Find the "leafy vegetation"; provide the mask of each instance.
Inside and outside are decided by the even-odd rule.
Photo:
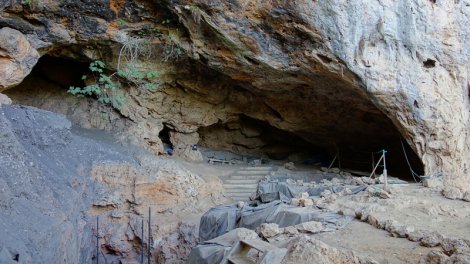
[[[38,6],[40,0],[22,0],[21,4],[22,3],[24,5],[28,5],[30,9],[32,9]]]
[[[130,82],[137,86],[144,88],[151,91],[156,91],[158,86],[153,80],[159,76],[155,71],[150,71],[145,73],[140,71],[133,67],[128,66],[123,69],[108,75],[105,70],[106,64],[99,60],[91,62],[89,68],[94,79],[93,84],[86,85],[85,87],[70,87],[68,92],[74,95],[81,96],[95,96],[99,102],[112,105],[116,109],[120,109],[128,102],[120,90],[121,82]],[[89,77],[86,75],[82,75],[82,80],[86,81]]]
[[[125,83],[135,87],[151,91],[157,91],[159,87],[157,80],[158,78],[158,73],[154,71],[143,71],[142,68],[150,68],[148,67],[142,67],[142,61],[152,60],[156,54],[160,54],[163,61],[176,60],[180,58],[183,54],[183,50],[179,45],[180,41],[179,37],[178,30],[172,30],[166,27],[160,27],[153,25],[147,25],[137,30],[131,31],[120,50],[117,61],[117,69],[114,73],[107,70],[104,62],[99,60],[91,62],[89,68],[91,73],[83,76],[83,80],[88,84],[84,87],[70,87],[68,92],[77,96],[91,96],[96,98],[100,102],[112,105],[115,109],[121,109],[127,102],[120,87]],[[165,19],[160,22],[163,26],[173,24],[173,20]],[[127,22],[119,18],[116,22],[118,26],[127,26]],[[163,45],[156,45],[156,43],[163,43]],[[37,0],[28,0],[31,1],[39,1]]]

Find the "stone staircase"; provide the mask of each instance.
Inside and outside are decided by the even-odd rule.
[[[227,195],[236,201],[248,201],[250,196],[257,191],[258,182],[273,171],[273,166],[254,166],[252,167],[242,167],[237,171],[230,175],[226,176],[221,179],[224,185]]]

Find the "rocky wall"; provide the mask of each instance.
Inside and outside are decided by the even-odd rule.
[[[194,133],[200,128],[220,123],[225,124],[242,114],[294,134],[309,142],[329,148],[336,146],[375,147],[403,137],[411,146],[423,164],[427,175],[442,174],[446,177],[447,196],[460,199],[469,190],[468,161],[468,111],[469,1],[450,2],[419,0],[389,3],[385,1],[251,1],[108,1],[92,3],[64,1],[35,1],[29,5],[16,0],[2,4],[1,26],[17,29],[40,54],[91,60],[104,59],[112,70],[117,65],[119,50],[132,37],[149,37],[149,32],[159,32],[152,42],[160,53],[155,58],[141,61],[145,67],[159,70],[162,86],[158,93],[147,93],[130,88],[126,95],[131,99],[129,105],[118,112],[118,117],[134,124],[136,131],[149,131],[148,135],[142,135],[139,140],[154,146],[155,153],[161,150],[161,143],[156,136],[164,124],[181,133]],[[171,53],[176,49],[183,52],[182,56]],[[27,71],[23,71],[17,79],[22,79]],[[17,80],[4,87],[17,85]]]

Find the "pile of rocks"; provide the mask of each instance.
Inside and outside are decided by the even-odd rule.
[[[313,199],[309,198],[309,194],[307,192],[303,192],[296,195],[296,198],[292,198],[290,204],[294,206],[306,207],[315,205]]]
[[[300,233],[304,233],[315,234],[331,230],[327,228],[327,226],[320,222],[314,221],[308,221],[310,222],[305,222],[297,225],[280,228],[278,224],[274,223],[264,223],[259,227],[258,227],[256,231],[261,237],[268,238],[272,238],[279,235],[283,234],[288,235],[296,235]]]
[[[311,196],[306,192],[300,193],[296,195],[296,197],[291,199],[290,204],[290,205],[302,207],[306,207],[315,205],[319,205],[327,203],[331,203],[337,200],[337,198],[342,196],[351,195],[352,193],[351,189],[347,188],[344,188],[341,192],[335,193],[329,190],[326,190],[321,193],[319,197],[315,197]]]

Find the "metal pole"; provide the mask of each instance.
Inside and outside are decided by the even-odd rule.
[[[336,155],[330,164],[328,168],[328,170],[331,169],[331,168],[333,165],[337,157]]]
[[[372,170],[374,171],[375,164],[374,153],[374,152],[371,153],[372,161]],[[375,178],[375,174],[374,172],[374,176]]]
[[[340,153],[339,148],[337,153],[338,161],[338,167],[341,171],[341,164]]]
[[[144,220],[142,217],[141,233],[141,264],[145,263],[144,262]]]
[[[375,172],[380,163],[380,162],[382,159],[383,157],[384,159],[384,155],[381,155],[380,159],[378,161],[375,166],[375,167],[369,177],[370,178]]]
[[[388,191],[388,178],[386,166],[386,160],[385,158],[386,152],[387,151],[383,150],[383,158],[384,168],[383,172],[384,178],[384,190],[387,191]]]
[[[99,216],[97,216],[96,221],[96,253],[97,251],[96,259],[96,263],[99,264]]]
[[[148,228],[148,257],[147,255],[148,260],[148,264],[150,264],[151,256],[151,239],[152,241],[151,236],[151,209],[149,206],[149,211]]]

